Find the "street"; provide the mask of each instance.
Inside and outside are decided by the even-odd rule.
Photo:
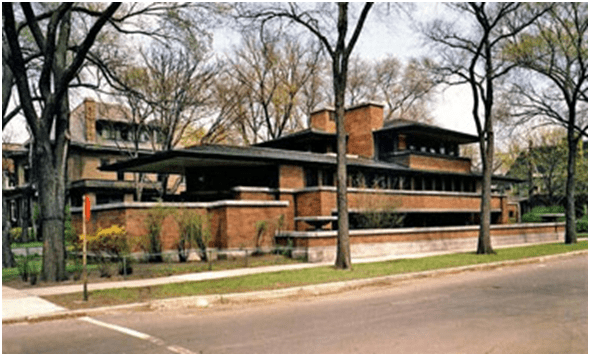
[[[588,256],[581,256],[551,260],[541,263],[406,281],[395,285],[378,286],[321,297],[305,297],[260,303],[215,306],[205,309],[123,312],[86,318],[6,325],[2,329],[2,353],[292,353],[588,353]]]

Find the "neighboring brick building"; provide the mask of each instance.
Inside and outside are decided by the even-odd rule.
[[[99,166],[129,159],[136,155],[141,156],[151,155],[159,143],[157,127],[135,124],[129,109],[119,104],[102,103],[87,98],[70,113],[70,140],[67,164],[67,188],[68,200],[71,206],[78,207],[82,205],[82,197],[88,194],[93,205],[137,201],[137,185],[133,173],[99,171]],[[35,201],[34,192],[27,194],[31,189],[28,143],[21,145],[3,144],[3,193],[9,200],[10,215],[12,226],[23,226],[22,220],[32,208],[31,200]],[[141,201],[153,201],[160,195],[158,190],[161,185],[156,174],[149,174],[144,178]],[[183,189],[183,183],[179,189]]]
[[[216,145],[199,146],[169,151],[101,167],[107,172],[115,171],[182,174],[186,176],[186,191],[174,198],[186,207],[201,208],[213,217],[215,228],[213,245],[217,247],[237,247],[246,243],[241,236],[254,236],[254,221],[265,220],[274,223],[275,229],[305,231],[317,226],[330,230],[329,223],[336,219],[336,139],[333,109],[323,109],[312,113],[309,129],[249,147],[236,147]],[[459,157],[459,146],[478,141],[475,136],[424,124],[403,120],[383,121],[383,105],[367,103],[346,109],[345,124],[347,132],[347,156],[349,211],[352,217],[375,211],[391,211],[404,215],[403,226],[410,227],[473,225],[478,223],[480,208],[481,174],[472,172],[470,159]],[[497,224],[508,224],[508,201],[505,195],[494,194],[492,198],[492,221]],[[116,208],[136,212],[146,207],[136,204],[121,204]],[[354,223],[359,220],[351,219],[351,229],[359,228]],[[283,226],[277,226],[280,218]],[[499,181],[507,178],[495,177]]]

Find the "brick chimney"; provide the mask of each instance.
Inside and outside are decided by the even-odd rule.
[[[97,111],[96,102],[91,98],[84,98],[84,114],[85,138],[87,142],[96,142],[96,125]]]
[[[314,129],[329,133],[336,133],[335,113],[333,108],[323,108],[310,113],[310,128]]]
[[[373,158],[375,153],[373,131],[383,127],[383,118],[384,106],[379,103],[368,102],[362,103],[353,107],[346,109],[345,116],[345,129],[348,135],[347,153],[361,156],[367,158]]]

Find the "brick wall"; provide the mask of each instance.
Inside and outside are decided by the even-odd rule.
[[[374,158],[374,141],[372,131],[383,127],[383,106],[376,104],[364,104],[348,109],[345,114],[345,129],[348,135],[347,153],[357,155],[368,158]]]
[[[304,179],[304,174],[303,167],[299,166],[285,165],[280,165],[279,168],[279,188],[303,188],[305,184]]]
[[[450,158],[436,157],[425,156],[416,154],[410,154],[407,156],[407,167],[415,169],[421,169],[433,171],[455,172],[464,173],[470,173],[471,169],[471,160],[459,158],[455,159]]]
[[[251,202],[229,201],[214,203],[166,204],[162,205],[168,208],[168,214],[163,223],[160,239],[164,250],[176,249],[179,238],[178,224],[175,219],[178,214],[178,209],[189,210],[201,216],[208,216],[211,235],[210,247],[225,248],[255,247],[256,225],[258,221],[267,221],[267,230],[264,236],[262,246],[269,247],[273,245],[273,238],[280,215],[286,215],[289,209],[288,202],[269,202],[257,201]],[[129,204],[114,204],[107,206],[94,206],[91,215],[91,220],[87,225],[87,234],[92,235],[100,229],[116,225],[124,227],[127,232],[135,252],[139,250],[137,244],[141,237],[147,235],[146,218],[150,210],[158,205],[150,203],[133,203]],[[72,208],[72,217],[73,225],[78,234],[82,233],[81,208]]]
[[[310,127],[316,129],[326,132],[331,133],[336,133],[336,125],[335,121],[330,119],[330,115],[334,116],[334,110],[330,109],[322,109],[311,113],[310,118]]]

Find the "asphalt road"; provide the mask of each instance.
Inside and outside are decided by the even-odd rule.
[[[216,306],[206,309],[159,312],[127,312],[90,318],[2,326],[2,353],[289,353],[588,353],[588,257],[583,256],[553,260],[543,263],[409,281],[393,285],[367,288],[323,297],[310,297],[253,304]]]

